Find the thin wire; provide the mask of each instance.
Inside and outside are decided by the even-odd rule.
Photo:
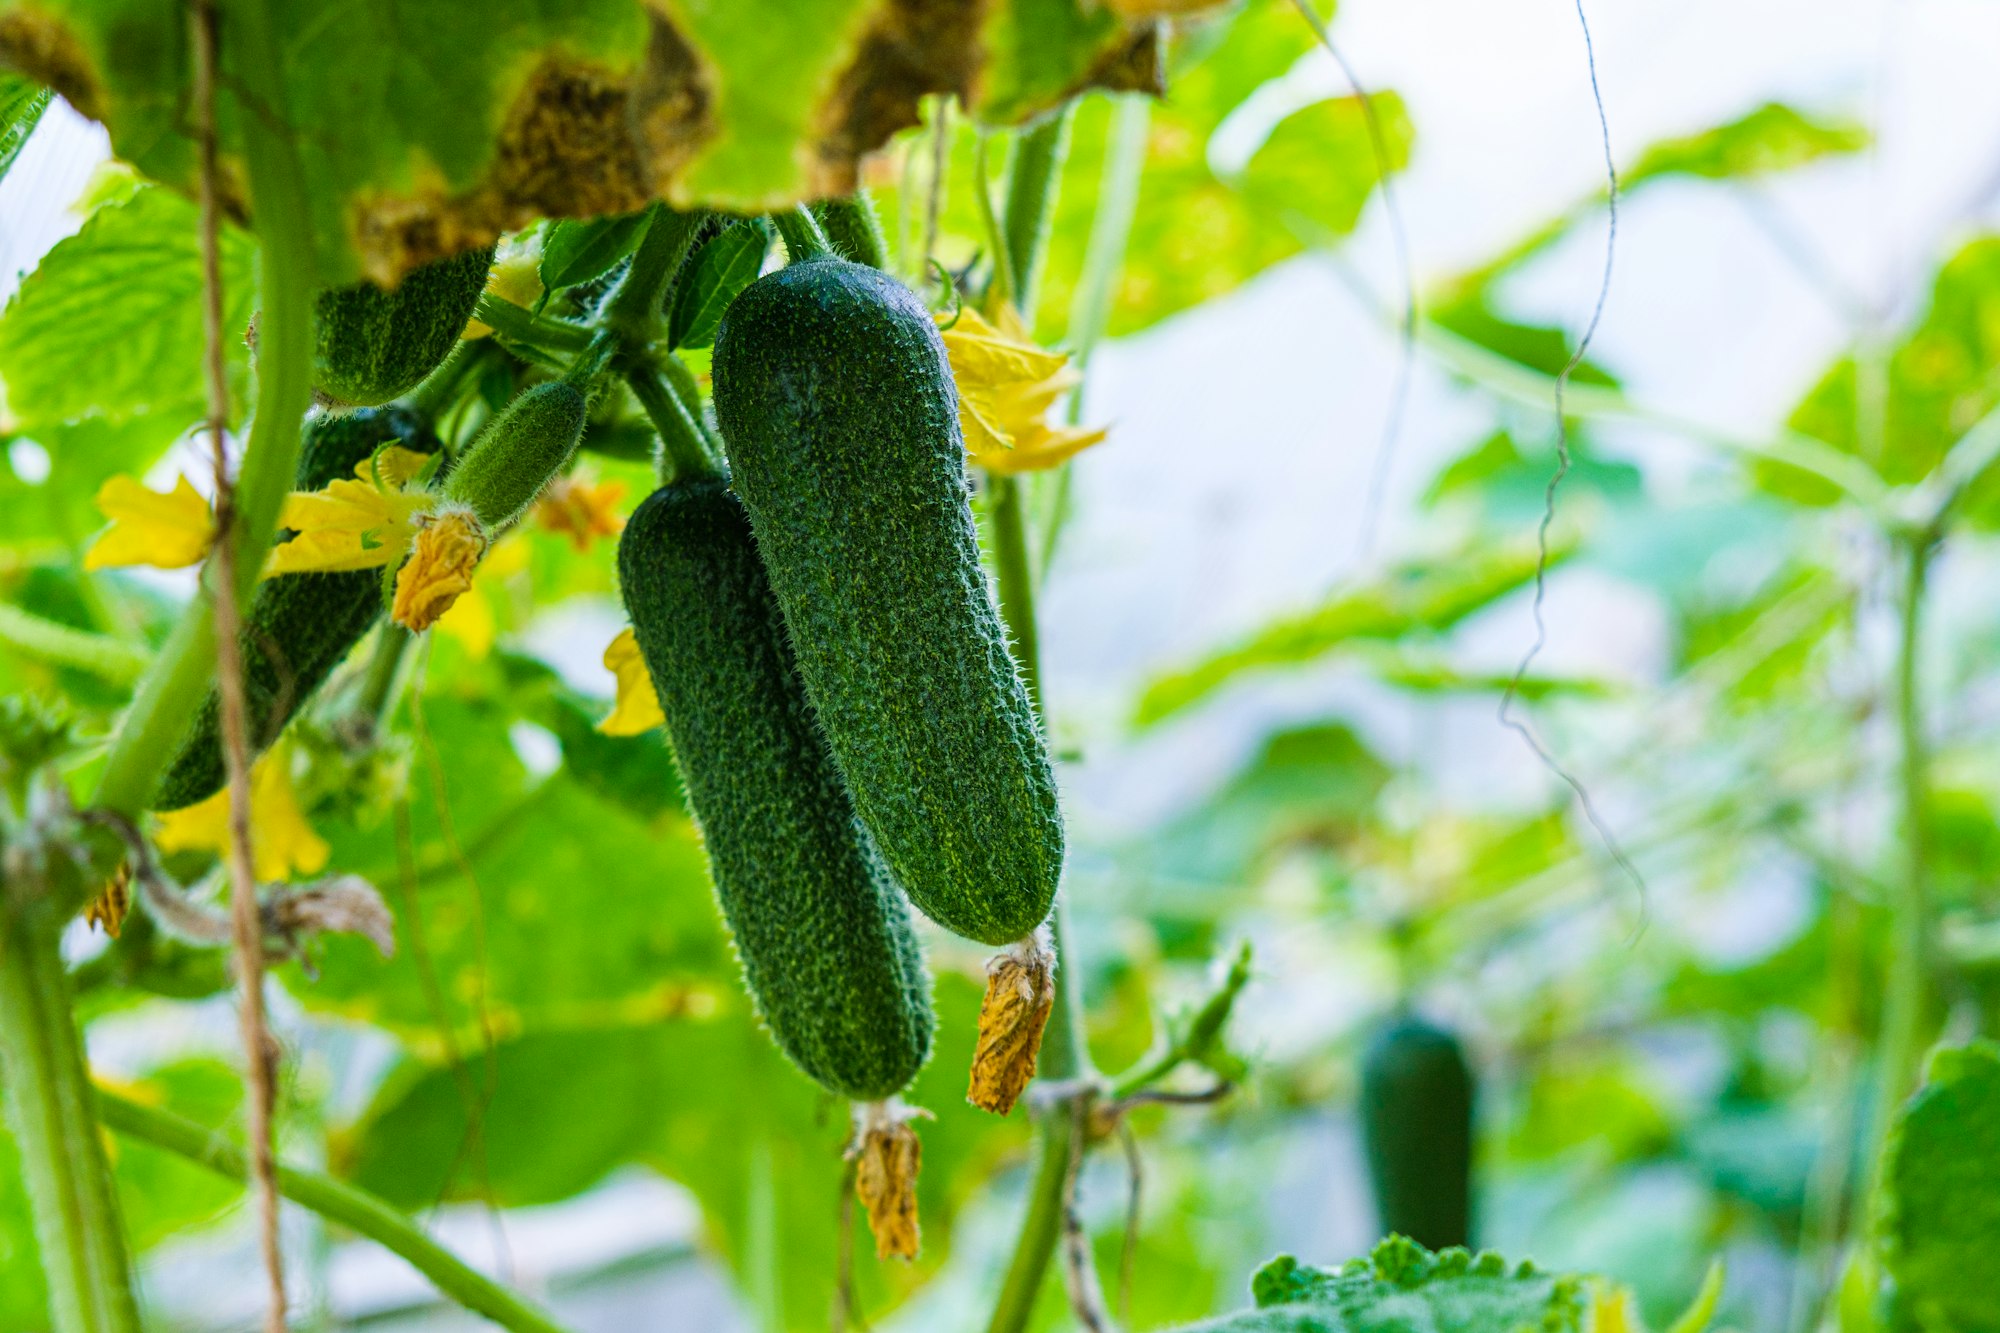
[[[1340,69],[1361,109],[1368,134],[1403,291],[1403,308],[1399,334],[1398,364],[1382,436],[1373,459],[1356,561],[1363,562],[1372,554],[1385,504],[1388,480],[1402,432],[1416,355],[1418,306],[1414,269],[1408,237],[1393,181],[1394,170],[1385,133],[1371,95],[1333,38],[1325,22],[1307,0],[1293,0],[1294,7],[1307,20],[1318,40]]]
[[[1534,639],[1515,670],[1496,713],[1501,724],[1517,733],[1542,764],[1571,789],[1583,814],[1611,856],[1638,891],[1639,917],[1631,938],[1634,942],[1647,926],[1648,896],[1645,880],[1601,816],[1584,784],[1561,764],[1528,723],[1514,714],[1521,683],[1546,645],[1547,629],[1544,615],[1549,557],[1549,535],[1555,518],[1558,492],[1572,465],[1564,398],[1572,375],[1583,362],[1600,325],[1611,287],[1616,249],[1620,188],[1589,23],[1582,0],[1573,0],[1583,39],[1591,92],[1597,117],[1607,182],[1607,228],[1603,269],[1592,312],[1574,351],[1557,376],[1554,388],[1557,465],[1545,488],[1543,513],[1537,531],[1537,558],[1532,605]]]

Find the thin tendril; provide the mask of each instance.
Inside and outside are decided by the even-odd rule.
[[[1396,258],[1403,294],[1397,369],[1382,434],[1372,463],[1357,559],[1365,561],[1373,550],[1386,500],[1387,483],[1401,435],[1415,364],[1418,302],[1411,249],[1393,181],[1394,171],[1386,135],[1372,97],[1331,35],[1327,25],[1308,0],[1292,0],[1295,7],[1311,26],[1318,40],[1338,66],[1362,112],[1377,173],[1379,188]]]
[[[1554,388],[1557,465],[1545,488],[1543,512],[1537,530],[1537,557],[1532,604],[1534,639],[1512,675],[1497,712],[1501,724],[1519,734],[1541,763],[1571,789],[1583,814],[1619,868],[1635,884],[1640,913],[1631,938],[1634,942],[1645,929],[1649,909],[1646,881],[1619,844],[1582,782],[1562,765],[1526,721],[1514,714],[1520,686],[1548,641],[1544,611],[1549,560],[1549,536],[1555,518],[1558,492],[1572,465],[1564,398],[1570,379],[1583,362],[1600,325],[1611,287],[1616,248],[1620,188],[1589,23],[1582,0],[1573,0],[1583,38],[1591,92],[1597,117],[1607,182],[1607,229],[1602,273],[1592,312],[1574,351],[1557,376]]]

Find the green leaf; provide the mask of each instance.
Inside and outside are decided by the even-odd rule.
[[[1991,369],[2000,361],[2000,237],[1988,236],[1971,241],[1944,263],[1934,282],[1930,304],[1917,324],[1894,343],[1878,373],[1851,355],[1839,361],[1806,396],[1791,418],[1791,426],[1865,460],[1893,485],[1929,477],[1963,434],[2000,404],[2000,380]],[[1797,503],[1826,504],[1839,497],[1825,483],[1769,463],[1756,474],[1764,487]],[[2000,488],[1990,479],[1969,494],[1965,508],[1986,527],[2000,523]]]
[[[1575,354],[1570,335],[1563,329],[1552,326],[1525,324],[1502,316],[1493,309],[1490,281],[1498,273],[1483,273],[1453,296],[1428,309],[1425,318],[1462,338],[1510,360],[1552,377],[1561,373]],[[1619,380],[1605,369],[1585,359],[1571,373],[1572,382],[1617,387]]]
[[[1104,83],[1128,87],[1155,25],[1127,22],[1089,0],[1016,0],[928,17],[916,39],[896,26],[910,20],[878,0],[760,0],[663,6],[635,0],[501,0],[474,8],[440,3],[353,7],[334,0],[276,0],[271,17],[287,104],[278,114],[295,127],[324,282],[341,283],[366,275],[386,284],[417,263],[485,241],[540,216],[587,217],[634,212],[656,199],[751,213],[852,187],[862,156],[911,123],[923,94],[977,88],[983,118],[1011,123],[1046,112],[1075,90]],[[1,0],[0,63],[49,83],[82,113],[107,123],[115,152],[152,178],[192,191],[197,161],[190,130],[191,60],[182,11],[115,0],[81,0],[58,8]],[[224,25],[218,114],[225,181],[243,181],[242,122],[253,113],[234,96],[237,66],[265,55],[238,47],[249,25]]]
[[[1983,1041],[1938,1051],[1931,1060],[1925,1084],[1901,1111],[1890,1146],[1885,1184],[1891,1193],[1884,1259],[1898,1286],[1899,1302],[1916,1316],[1916,1326],[1983,1333],[2000,1330],[2000,1308],[1993,1300],[1992,1259],[2000,1250],[2000,1045]]]
[[[0,72],[0,178],[4,178],[45,112],[51,97],[49,90],[31,81],[10,73]]]
[[[1456,1333],[1583,1333],[1587,1301],[1582,1278],[1541,1273],[1531,1264],[1510,1265],[1496,1253],[1451,1249],[1434,1254],[1400,1236],[1383,1241],[1368,1259],[1355,1259],[1337,1269],[1317,1268],[1282,1254],[1259,1269],[1251,1281],[1256,1309],[1187,1327],[1191,1333],[1410,1333],[1446,1330]]]
[[[543,244],[539,273],[544,290],[551,291],[587,282],[611,271],[632,252],[646,228],[648,216],[644,211],[596,218],[586,221],[562,220],[550,227]]]
[[[1283,617],[1232,646],[1192,664],[1154,677],[1142,692],[1135,719],[1139,725],[1151,725],[1196,704],[1249,670],[1311,662],[1342,646],[1360,640],[1394,640],[1410,635],[1439,633],[1535,580],[1537,550],[1532,540],[1462,548],[1447,555],[1416,560],[1389,571],[1378,583],[1338,594],[1314,610]],[[1551,568],[1567,558],[1572,549],[1558,542],[1548,553]]]
[[[740,997],[708,1017],[676,1016],[639,1025],[554,1031],[501,1043],[491,1060],[472,1052],[463,1071],[413,1063],[391,1077],[359,1126],[336,1141],[336,1168],[405,1208],[419,1208],[443,1198],[490,1199],[504,1206],[557,1200],[584,1190],[622,1163],[640,1162],[687,1186],[700,1201],[709,1238],[748,1286],[756,1265],[752,1179],[768,1172],[784,1278],[781,1327],[823,1330],[835,1271],[841,1151],[849,1132],[848,1106],[825,1095],[783,1059]],[[919,1185],[925,1252],[916,1266],[856,1264],[862,1300],[878,1309],[903,1297],[946,1258],[955,1208],[1003,1151],[1019,1149],[1022,1127],[986,1117],[964,1103],[961,1061],[933,1059],[906,1096],[937,1115],[918,1124],[924,1152]],[[939,1050],[969,1050],[975,1031],[980,989],[966,977],[947,973],[938,984]],[[481,1158],[472,1158],[465,1088],[479,1089]]]
[[[1284,220],[1309,243],[1334,241],[1353,230],[1368,199],[1379,185],[1379,172],[1354,168],[1376,164],[1367,123],[1360,101],[1352,96],[1326,99],[1296,110],[1279,122],[1239,174],[1227,180],[1254,216]],[[1390,172],[1406,168],[1415,132],[1401,98],[1392,91],[1373,95],[1370,100],[1385,141]]]
[[[758,277],[775,232],[762,217],[736,222],[705,244],[691,262],[688,274],[676,287],[670,313],[668,344],[670,348],[703,348],[711,345],[722,315],[738,294]]]
[[[0,378],[6,385],[9,408],[25,431],[97,415],[116,423],[148,412],[195,421],[205,400],[198,213],[193,204],[168,190],[152,187],[94,213],[78,232],[55,246],[22,285],[0,317]],[[242,337],[256,305],[255,243],[232,227],[222,232],[222,274],[225,296],[224,325],[232,395],[241,404],[247,387],[249,354]]]
[[[1850,121],[1816,119],[1786,104],[1773,102],[1762,105],[1743,117],[1698,134],[1659,141],[1649,147],[1622,179],[1628,190],[1674,174],[1714,180],[1741,178],[1792,170],[1825,157],[1862,151],[1873,139],[1865,126]]]

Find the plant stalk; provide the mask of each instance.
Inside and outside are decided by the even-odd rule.
[[[0,603],[0,642],[29,656],[60,666],[83,670],[113,685],[129,685],[141,679],[152,660],[150,652],[123,640],[50,621],[9,604]]]
[[[1062,1233],[1075,1153],[1083,1151],[1075,1136],[1072,1102],[1066,1098],[1039,1108],[1037,1161],[1020,1230],[987,1333],[1022,1333],[1027,1327]],[[1044,720],[1038,635],[1023,490],[1017,479],[989,473],[986,481],[992,489],[991,532],[1000,610],[1038,718]],[[1069,1085],[1073,1096],[1088,1096],[1096,1078],[1088,1049],[1077,980],[1082,973],[1069,941],[1061,898],[1049,920],[1059,964],[1054,1005],[1037,1062],[1037,1080]],[[996,257],[996,272],[1009,299],[1019,300],[1022,289],[1009,281],[1012,272],[1037,271],[1048,234],[1047,222],[1059,176],[1060,149],[1066,138],[1059,128],[1035,153],[1054,157],[1047,169],[1020,170],[1021,157],[1016,157],[1018,190],[1009,185],[1006,217],[993,232],[1005,241]],[[983,210],[991,214],[983,171],[978,182]],[[1025,264],[1014,263],[1017,236]],[[1067,108],[1056,121],[1067,124]]]
[[[696,413],[659,362],[649,358],[627,366],[624,371],[626,381],[657,432],[661,443],[659,465],[663,480],[672,481],[715,475],[718,468]],[[670,352],[661,357],[672,360]]]
[[[605,309],[605,325],[617,333],[628,348],[651,342],[661,319],[667,291],[687,255],[704,216],[701,210],[681,212],[656,203],[646,230],[619,285],[610,298]]]
[[[252,595],[285,498],[292,486],[301,438],[300,421],[310,403],[312,351],[311,307],[316,285],[316,265],[304,174],[285,120],[281,61],[266,2],[247,0],[231,8],[232,33],[238,40],[225,55],[223,81],[257,109],[238,118],[260,257],[261,294],[255,414],[236,482],[236,513],[232,531],[235,591],[240,602]],[[192,598],[118,727],[92,805],[131,818],[145,807],[183,735],[213,683],[217,649],[212,595]],[[204,577],[215,578],[213,559]]]
[[[770,218],[777,228],[786,247],[788,263],[797,263],[810,259],[834,256],[834,251],[826,235],[808,209],[801,205],[771,213]]]
[[[1006,230],[1005,241],[1015,303],[1032,325],[1057,194],[1056,185],[1067,157],[1074,102],[1066,103],[1057,113],[1014,137],[1008,161],[1004,212]]]
[[[1916,1082],[1930,997],[1928,981],[1931,952],[1927,853],[1928,781],[1920,680],[1922,610],[1935,534],[1924,530],[1902,538],[1905,578],[1901,599],[1896,682],[1896,720],[1899,742],[1903,837],[1901,877],[1891,901],[1890,957],[1885,978],[1871,1162],[1870,1216],[1881,1216],[1884,1155],[1896,1110]]]
[[[57,1333],[139,1333],[140,1326],[114,1184],[91,1106],[83,1055],[60,953],[62,916],[46,897],[23,895],[24,885],[8,885],[10,892],[21,896],[7,911],[0,933],[0,1068],[5,1074],[7,1119],[18,1149]]]
[[[378,1196],[311,1170],[281,1164],[278,1169],[279,1188],[286,1198],[385,1247],[422,1273],[445,1297],[515,1333],[565,1333],[560,1325],[525,1299],[473,1269],[429,1237],[408,1217]],[[220,1134],[163,1109],[144,1105],[101,1088],[96,1090],[97,1109],[104,1125],[117,1133],[173,1153],[224,1177],[241,1180],[246,1166],[243,1149]]]

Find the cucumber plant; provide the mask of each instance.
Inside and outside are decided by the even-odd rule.
[[[365,281],[324,291],[316,299],[313,312],[315,389],[334,403],[353,407],[384,404],[411,390],[445,360],[467,326],[493,263],[496,248],[488,245],[428,263],[410,272],[390,291]]]

